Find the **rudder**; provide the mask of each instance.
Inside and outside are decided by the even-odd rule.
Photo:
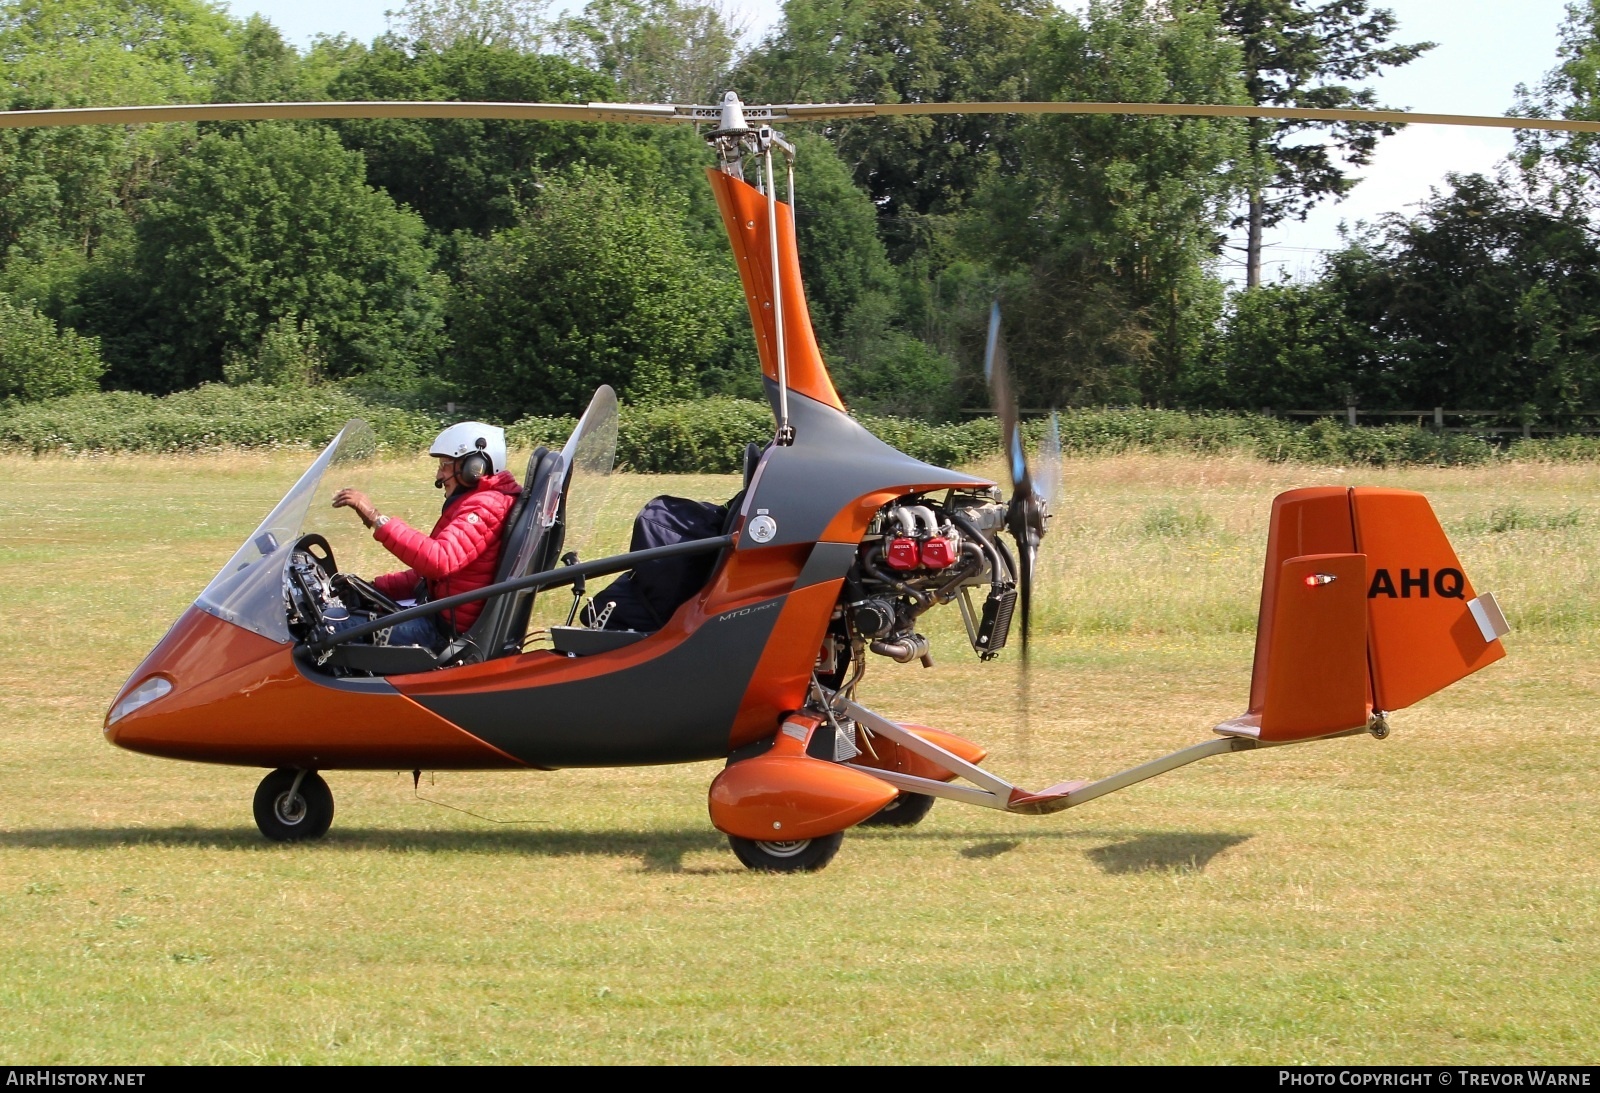
[[[1470,605],[1478,598],[1427,499],[1417,492],[1360,486],[1350,490],[1356,540],[1369,559],[1370,580],[1367,597],[1373,689],[1377,708],[1387,711],[1405,708],[1505,656],[1498,628],[1484,631]]]

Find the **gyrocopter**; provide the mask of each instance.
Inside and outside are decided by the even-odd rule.
[[[909,663],[930,655],[919,621],[932,609],[955,607],[974,653],[987,661],[1015,642],[1026,655],[1035,555],[1048,530],[1048,488],[1035,482],[1024,448],[994,314],[985,358],[1003,428],[1008,486],[915,460],[877,439],[846,413],[816,345],[802,285],[793,222],[793,153],[775,123],[926,113],[1005,112],[1297,117],[1600,130],[1594,123],[1181,104],[996,103],[746,106],[730,91],[721,104],[289,103],[19,111],[0,114],[0,126],[415,116],[702,125],[718,162],[707,171],[742,279],[776,427],[771,442],[748,450],[742,488],[718,533],[591,560],[562,553],[575,509],[615,457],[616,397],[602,387],[562,449],[532,453],[490,586],[407,608],[338,570],[329,542],[306,526],[326,475],[370,447],[370,430],[353,421],[333,440],[134,671],[111,704],[103,730],[112,744],[154,756],[271,768],[255,796],[256,821],[268,838],[297,841],[326,833],[334,810],[322,771],[616,767],[726,759],[709,790],[710,819],[746,866],[771,871],[818,870],[834,857],[846,830],[860,823],[915,824],[939,798],[1020,814],[1052,814],[1209,756],[1347,735],[1387,736],[1388,716],[1502,657],[1505,622],[1491,595],[1477,596],[1424,496],[1396,489],[1298,488],[1273,501],[1248,710],[1217,725],[1213,738],[1106,778],[1024,790],[983,766],[985,748],[949,732],[879,714],[858,701],[863,676],[876,656]],[[614,629],[603,615],[568,611],[565,624],[529,632],[535,596],[683,558],[699,558],[704,575],[657,629]],[[373,634],[471,601],[484,605],[475,622],[441,651],[373,642]]]

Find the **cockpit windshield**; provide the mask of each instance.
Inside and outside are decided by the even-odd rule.
[[[333,466],[345,467],[372,461],[378,452],[377,438],[366,422],[352,418],[196,599],[194,606],[278,642],[291,640],[284,608],[283,575],[292,547],[301,535],[310,508],[326,471]]]

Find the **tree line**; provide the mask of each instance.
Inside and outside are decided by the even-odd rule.
[[[1011,359],[1024,405],[1230,408],[1466,406],[1546,419],[1600,408],[1600,243],[1595,234],[1599,150],[1588,137],[1525,137],[1497,178],[1455,177],[1418,211],[1360,228],[1309,283],[1259,284],[1262,233],[1346,192],[1391,125],[1316,126],[1225,119],[966,115],[797,124],[797,227],[813,316],[836,379],[853,407],[938,418],[984,402],[980,344],[989,299],[1003,300]],[[397,401],[467,403],[499,418],[570,412],[601,381],[638,404],[760,392],[743,297],[702,172],[711,158],[687,128],[377,118],[323,123],[212,123],[0,131],[0,399],[32,400],[97,386],[163,394],[204,383],[337,384]],[[5,109],[169,102],[298,100],[715,101],[730,87],[748,101],[1090,100],[1381,106],[1363,81],[1431,48],[1401,40],[1392,14],[1355,0],[1099,0],[1074,13],[1042,0],[788,0],[773,31],[748,48],[719,7],[690,0],[599,0],[556,20],[525,0],[410,0],[372,43],[325,36],[301,51],[259,16],[240,21],[206,0],[5,0],[0,6]],[[1594,117],[1600,0],[1572,8],[1555,69],[1515,110]],[[1230,230],[1245,231],[1247,289],[1228,291],[1221,264]]]

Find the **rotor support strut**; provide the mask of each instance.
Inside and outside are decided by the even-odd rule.
[[[788,165],[789,214],[793,233],[793,148],[768,126],[762,126],[756,133],[756,143],[761,155],[765,187],[770,257],[772,265],[772,286],[779,406],[776,441],[781,447],[793,444],[794,430],[789,419],[789,402],[788,364],[783,309],[782,274],[777,214],[776,186],[773,165],[773,146],[783,149]]]

